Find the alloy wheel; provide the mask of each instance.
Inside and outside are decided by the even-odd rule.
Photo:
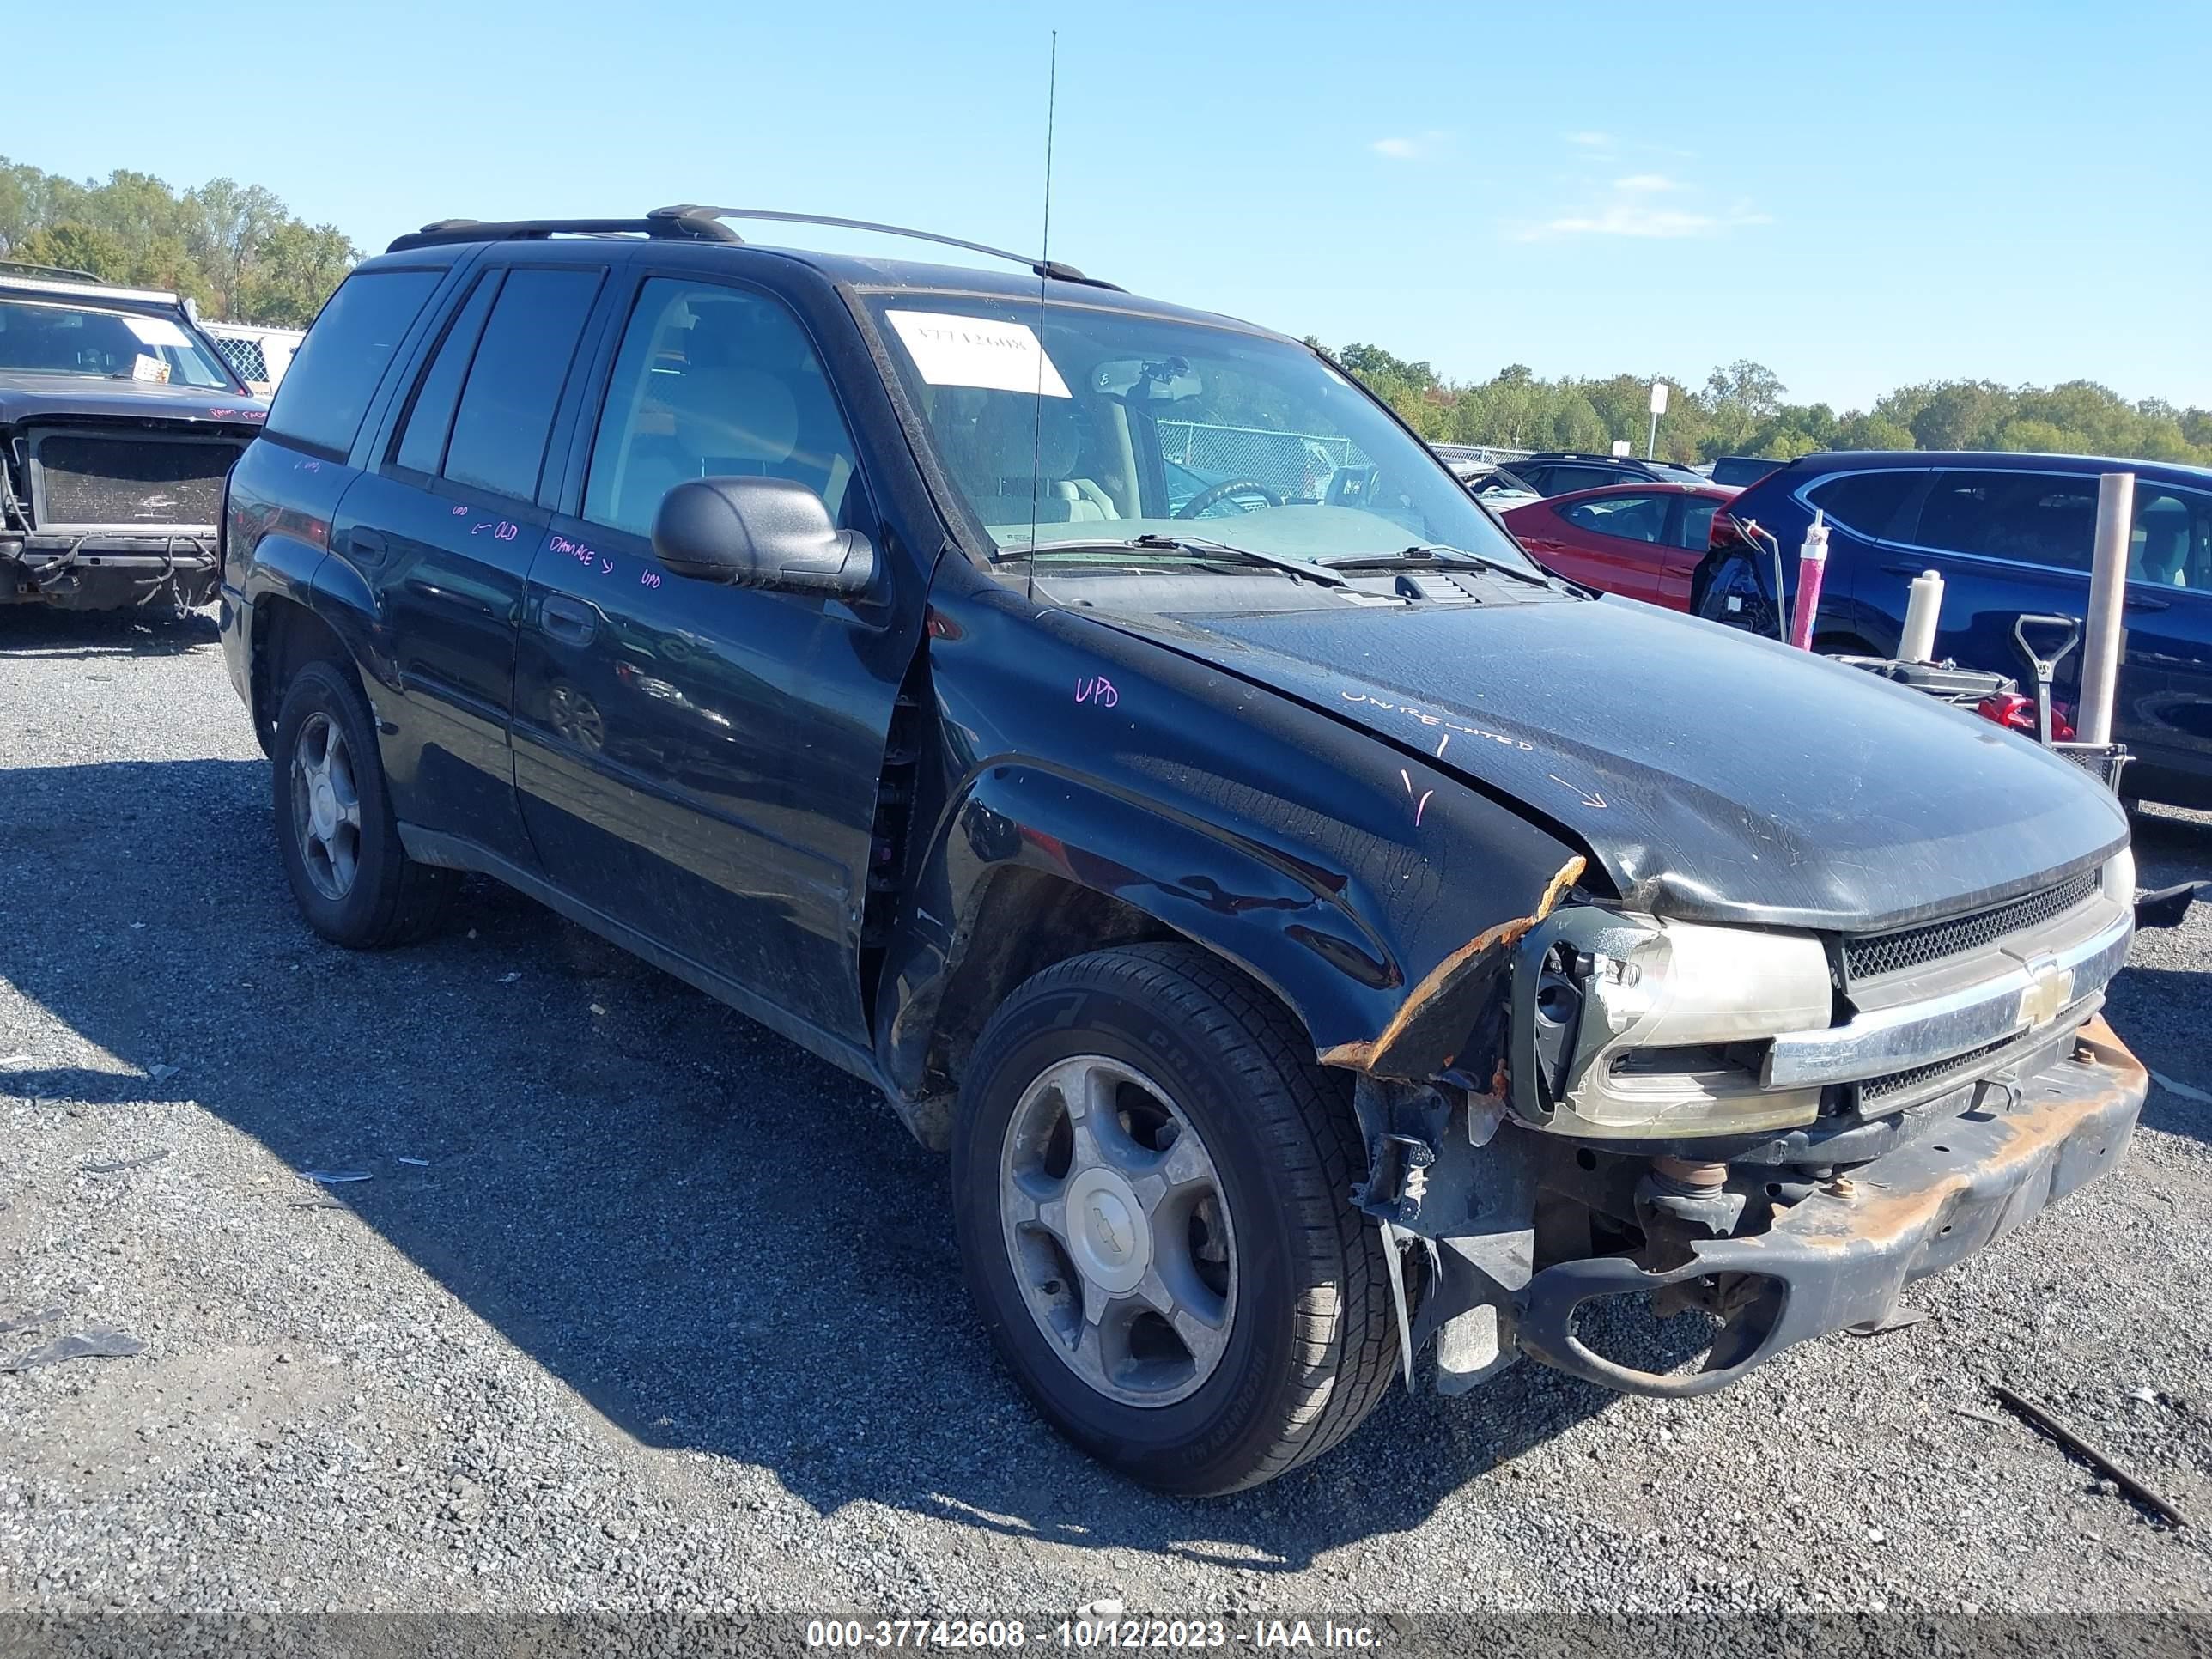
[[[362,846],[362,809],[353,760],[340,727],[327,714],[317,712],[301,723],[290,763],[293,826],[303,866],[313,886],[325,899],[342,902],[351,891],[358,873]]]
[[[1160,1407],[1188,1397],[1215,1371],[1226,1348],[1236,1310],[1237,1273],[1232,1223],[1219,1174],[1193,1122],[1158,1085],[1127,1064],[1102,1055],[1077,1055],[1054,1064],[1030,1083],[1010,1118],[1001,1153],[1000,1209],[1006,1249],[1026,1307],[1060,1359],[1094,1389],[1127,1405]]]

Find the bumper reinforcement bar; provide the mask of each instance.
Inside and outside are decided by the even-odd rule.
[[[1966,1113],[1932,1133],[1824,1186],[1781,1215],[1765,1233],[1692,1243],[1691,1261],[1664,1272],[1648,1272],[1626,1255],[1563,1261],[1536,1273],[1516,1297],[1516,1342],[1524,1353],[1578,1377],[1625,1392],[1677,1397],[1715,1391],[1796,1342],[1886,1319],[1908,1282],[1941,1270],[2023,1224],[2051,1202],[2116,1166],[2126,1147],[2148,1091],[2145,1070],[2100,1017],[2081,1028],[2071,1058],[2023,1082],[2010,1110]],[[1595,1298],[1646,1292],[1713,1275],[1723,1322],[1699,1370],[1678,1375],[1638,1370],[1593,1352],[1575,1332],[1577,1310]]]

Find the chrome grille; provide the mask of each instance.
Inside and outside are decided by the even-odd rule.
[[[2062,915],[2088,897],[2099,884],[2100,872],[2094,869],[2062,884],[1990,908],[1895,932],[1844,939],[1842,948],[1846,979],[1854,981],[1879,977],[1983,947],[2000,939]]]

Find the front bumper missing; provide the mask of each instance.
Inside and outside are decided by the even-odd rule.
[[[1690,1260],[1667,1271],[1648,1271],[1626,1256],[1595,1256],[1561,1262],[1534,1273],[1514,1297],[1513,1322],[1518,1349],[1547,1364],[1615,1390],[1676,1398],[1720,1389],[1790,1345],[1842,1329],[1877,1326],[1893,1313],[1905,1284],[1945,1267],[2022,1224],[2046,1206],[2116,1166],[2124,1151],[2147,1093],[2147,1072],[2099,1017],[2081,1028],[2071,1058],[2024,1080],[2010,1110],[1965,1113],[1928,1134],[1822,1187],[1781,1214],[1765,1233],[1689,1243]],[[1677,1375],[1638,1370],[1597,1354],[1577,1334],[1577,1311],[1593,1299],[1656,1291],[1696,1282],[1723,1322],[1699,1370]]]
[[[0,535],[0,603],[33,603],[71,610],[123,608],[166,599],[189,610],[213,599],[219,579],[219,561],[213,533],[56,535],[34,533]]]

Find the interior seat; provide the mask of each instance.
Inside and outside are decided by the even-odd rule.
[[[1039,523],[1097,522],[1121,516],[1109,494],[1093,479],[1073,476],[1080,464],[1083,435],[1079,421],[1065,400],[1046,399],[1041,412],[1036,398],[1020,393],[976,392],[973,413],[943,422],[947,463],[983,524],[999,529],[1030,524],[1033,514]]]
[[[678,483],[702,477],[727,476],[784,476],[798,438],[798,410],[792,392],[778,376],[732,362],[726,340],[696,326],[690,332],[682,373],[654,375],[653,404],[667,417],[668,431],[640,433],[625,461],[617,518],[621,522],[649,526],[663,497]]]

